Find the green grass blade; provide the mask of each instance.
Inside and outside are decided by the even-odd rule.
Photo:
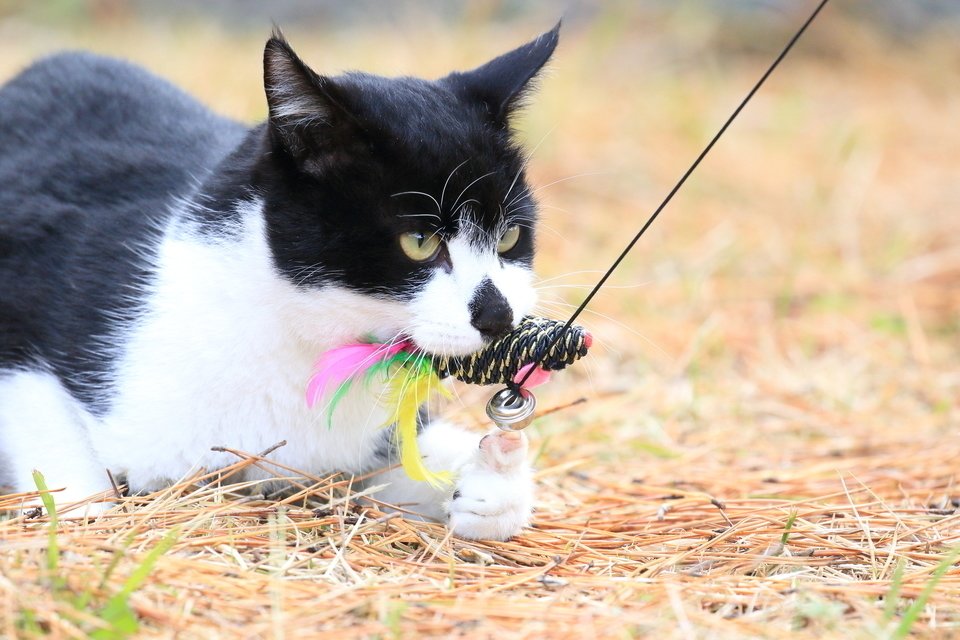
[[[55,500],[50,493],[43,474],[38,470],[33,470],[33,480],[40,494],[40,498],[49,517],[48,542],[46,553],[46,567],[51,580],[57,579],[59,559],[59,550],[57,534],[58,522]]]
[[[152,571],[159,558],[169,550],[176,541],[179,534],[179,529],[173,529],[167,533],[153,549],[149,552],[141,563],[131,574],[126,580],[122,588],[114,597],[127,597],[139,588]]]
[[[133,531],[125,539],[122,547],[115,552],[102,576],[100,584],[101,590],[105,587],[110,577],[120,562],[126,555],[126,553],[135,540],[137,532]]]
[[[780,541],[781,545],[785,546],[789,538],[794,523],[798,516],[798,512],[794,509],[789,515],[785,525],[784,531],[781,537]]]
[[[894,640],[901,640],[907,637],[937,585],[946,573],[960,558],[960,546],[949,552],[934,570],[922,592],[904,614],[899,624],[890,637]]]
[[[111,640],[129,637],[138,631],[139,627],[138,618],[129,603],[129,598],[143,583],[152,571],[158,559],[173,546],[179,534],[179,529],[173,529],[165,535],[157,545],[146,556],[125,581],[119,592],[112,596],[107,603],[99,613],[100,618],[109,624],[108,628],[100,629],[91,634],[91,638],[98,640]]]

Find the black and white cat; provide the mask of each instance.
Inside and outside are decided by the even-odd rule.
[[[133,491],[161,488],[199,467],[217,468],[235,460],[210,448],[218,444],[257,452],[285,438],[289,443],[271,456],[297,469],[365,472],[396,461],[379,389],[357,386],[335,411],[331,428],[322,412],[306,408],[303,390],[319,353],[371,335],[385,341],[404,336],[429,353],[468,354],[515,325],[535,302],[531,281],[536,206],[524,177],[524,158],[511,136],[509,120],[557,44],[559,27],[471,72],[455,73],[436,81],[351,73],[333,78],[313,73],[278,34],[267,42],[263,61],[269,120],[253,128],[219,117],[170,84],[124,62],[74,52],[39,61],[0,89],[0,483],[22,490],[33,489],[31,470],[40,469],[64,502],[109,489],[107,469],[126,478]],[[448,522],[458,536],[506,539],[528,524],[533,486],[522,435],[497,433],[485,438],[439,420],[422,427],[418,442],[428,467],[457,471],[456,486],[443,491],[407,479],[400,470],[386,472],[374,481],[391,483],[378,498]]]

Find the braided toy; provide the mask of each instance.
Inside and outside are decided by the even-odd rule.
[[[475,354],[459,357],[433,356],[432,361],[440,377],[452,376],[466,383],[482,385],[505,384],[513,381],[522,367],[533,362],[534,358],[553,342],[564,327],[564,322],[526,315],[517,328],[491,343]],[[583,327],[574,325],[570,327],[543,357],[538,366],[547,371],[562,370],[584,356],[592,344],[592,337]]]
[[[378,377],[386,383],[384,399],[391,412],[384,426],[395,424],[401,464],[409,477],[437,486],[452,482],[451,473],[430,471],[423,463],[417,445],[417,421],[419,409],[436,392],[448,396],[440,378],[451,376],[471,384],[516,384],[526,379],[531,368],[547,371],[561,370],[585,355],[593,342],[590,334],[581,326],[572,326],[564,332],[564,322],[527,315],[517,328],[472,355],[457,357],[422,355],[409,340],[393,344],[374,343],[352,344],[330,350],[320,355],[306,389],[307,405],[312,407],[323,397],[328,396],[327,409],[328,427],[332,422],[332,415],[336,407],[357,380],[368,384]],[[552,343],[550,350],[535,364],[534,360]]]

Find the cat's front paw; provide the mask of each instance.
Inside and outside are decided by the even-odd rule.
[[[527,438],[522,432],[504,432],[496,430],[483,438],[473,461],[462,468],[457,487],[448,505],[449,525],[454,534],[464,538],[506,540],[517,534],[529,523],[532,506],[533,483],[531,470],[527,460]]]

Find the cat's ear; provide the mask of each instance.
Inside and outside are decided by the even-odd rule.
[[[298,164],[310,163],[315,168],[326,168],[346,151],[344,143],[356,139],[358,124],[346,105],[347,97],[334,81],[313,71],[297,55],[278,30],[266,44],[264,52],[264,84],[269,110],[269,125],[272,138],[285,149]]]
[[[500,128],[506,128],[511,115],[520,106],[531,89],[538,74],[549,59],[557,46],[561,24],[559,21],[555,27],[532,41],[489,62],[471,71],[454,73],[443,79],[464,99],[482,104],[491,121]]]

